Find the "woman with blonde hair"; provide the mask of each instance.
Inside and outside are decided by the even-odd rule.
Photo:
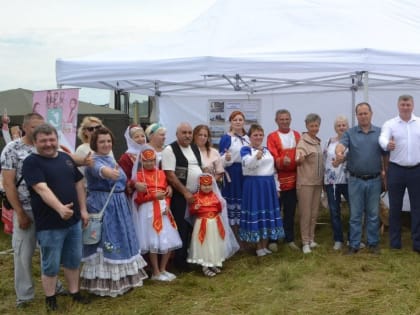
[[[92,135],[94,131],[99,129],[104,126],[102,122],[99,118],[92,116],[87,116],[83,118],[77,133],[78,137],[82,142],[82,144],[78,146],[75,153],[81,157],[85,157],[88,153],[92,151],[90,147],[90,140]],[[112,151],[110,154],[113,156]]]
[[[348,173],[346,167],[346,162],[338,164],[334,162],[336,156],[335,151],[336,147],[345,131],[349,128],[349,126],[347,118],[343,116],[338,116],[335,120],[334,127],[336,135],[328,140],[323,152],[324,156],[325,173],[324,178],[324,186],[327,197],[331,223],[333,230],[334,245],[333,250],[341,250],[344,241],[343,236],[341,216],[341,197],[344,196],[347,201],[349,200],[347,183],[348,179]]]

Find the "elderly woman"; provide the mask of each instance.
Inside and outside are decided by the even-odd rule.
[[[81,273],[81,288],[97,295],[114,297],[123,294],[132,288],[142,286],[143,280],[148,277],[143,268],[146,264],[141,255],[133,222],[129,202],[125,193],[126,176],[109,154],[112,149],[114,138],[111,132],[105,128],[100,128],[93,133],[90,144],[93,151],[94,165],[86,169],[87,188],[89,192],[87,200],[88,213],[98,213],[104,205],[115,184],[115,189],[104,212],[102,228],[102,238],[98,244],[83,246],[83,260],[84,264]]]
[[[146,137],[143,128],[137,125],[131,125],[127,127],[124,135],[127,145],[127,152],[123,153],[118,161],[118,163],[126,174],[127,178],[131,179],[132,173],[133,165],[138,155],[142,149],[144,144],[146,143]]]
[[[296,150],[297,176],[297,186],[298,204],[300,215],[300,225],[302,244],[302,250],[304,254],[311,253],[311,249],[319,245],[314,241],[315,237],[315,228],[318,216],[320,199],[321,196],[324,170],[322,149],[320,143],[321,142],[317,135],[319,131],[321,120],[320,116],[316,114],[307,114],[305,121],[307,132],[303,133],[301,138],[298,143]]]
[[[344,196],[347,201],[349,200],[347,182],[348,176],[345,162],[340,164],[335,163],[335,149],[345,131],[349,128],[347,117],[339,116],[335,119],[334,126],[336,134],[335,136],[329,139],[324,149],[324,163],[325,167],[324,182],[325,191],[327,196],[330,213],[331,224],[333,229],[334,250],[340,250],[343,245],[343,236],[341,216],[341,197]]]
[[[160,168],[162,156],[162,152],[165,146],[166,134],[166,128],[165,128],[160,124],[158,123],[154,123],[152,124],[146,128],[145,132],[148,142],[148,143],[155,151],[157,155],[157,160],[156,160],[159,167]]]
[[[211,135],[209,127],[206,125],[199,125],[194,128],[193,133],[193,141],[198,147],[200,151],[202,162],[202,168],[205,173],[211,173],[218,183],[222,178],[224,173],[224,169],[222,160],[218,151],[212,147]]]

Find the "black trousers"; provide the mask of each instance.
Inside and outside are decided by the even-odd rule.
[[[174,257],[174,266],[181,271],[188,269],[188,265],[186,260],[191,239],[192,230],[192,226],[185,219],[185,213],[187,210],[187,203],[184,197],[179,193],[174,191],[171,201],[171,210],[177,225],[179,234],[182,241],[182,248],[176,249]]]

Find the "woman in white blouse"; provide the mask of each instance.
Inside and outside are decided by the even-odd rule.
[[[239,236],[242,241],[256,244],[256,256],[264,256],[272,252],[267,248],[268,240],[277,240],[284,237],[284,233],[282,221],[280,214],[280,209],[277,189],[279,186],[274,165],[274,160],[268,149],[262,146],[264,135],[264,131],[262,127],[256,123],[250,126],[248,134],[250,141],[250,145],[242,147],[240,152],[242,160],[242,169],[244,178],[242,203],[241,208],[241,215],[239,229]]]
[[[334,245],[333,250],[341,250],[343,243],[343,235],[341,215],[341,201],[342,195],[348,201],[349,199],[347,182],[348,176],[345,162],[340,164],[334,163],[335,157],[335,149],[345,131],[349,128],[347,117],[339,116],[335,120],[334,127],[336,135],[328,140],[324,150],[324,163],[325,167],[324,180],[324,186],[328,201],[328,205],[330,212],[330,217],[333,230]]]

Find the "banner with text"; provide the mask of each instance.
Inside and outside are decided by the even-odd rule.
[[[79,96],[79,89],[61,89],[55,90],[37,91],[33,92],[32,110],[43,116],[45,120],[57,129],[59,140],[59,144],[64,147],[63,150],[67,149],[74,153],[75,149],[77,128],[77,118],[79,102],[78,100]]]

